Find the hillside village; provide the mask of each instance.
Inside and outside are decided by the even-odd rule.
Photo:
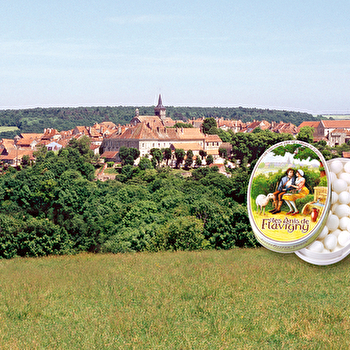
[[[212,155],[214,160],[219,158],[219,148],[225,148],[229,154],[230,144],[222,141],[218,135],[203,134],[202,125],[205,118],[194,119],[187,122],[194,127],[190,128],[179,127],[174,129],[176,121],[167,116],[166,109],[163,105],[161,95],[159,95],[158,103],[154,110],[154,115],[140,115],[138,108],[133,118],[128,125],[117,125],[109,121],[97,123],[91,126],[76,126],[73,130],[61,131],[51,128],[44,129],[42,133],[22,133],[13,139],[1,139],[0,144],[0,161],[11,166],[16,166],[22,163],[24,155],[31,160],[35,160],[34,153],[40,146],[45,146],[48,151],[57,151],[67,146],[71,139],[78,139],[86,135],[90,140],[90,149],[103,160],[116,162],[120,161],[118,154],[121,147],[130,147],[138,149],[141,157],[149,155],[152,148],[171,148],[173,155],[169,165],[173,166],[175,162],[174,154],[177,149],[192,150],[194,157],[201,154]],[[287,133],[296,136],[302,127],[309,126],[314,128],[314,141],[324,140],[331,147],[342,144],[350,140],[350,120],[336,120],[306,121],[297,126],[291,123],[277,122],[270,123],[265,120],[244,123],[240,120],[229,120],[222,118],[215,118],[218,128],[235,133],[251,133],[257,128],[264,130],[269,130],[275,133]]]

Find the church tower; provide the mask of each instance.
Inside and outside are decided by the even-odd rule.
[[[155,115],[159,117],[163,120],[166,116],[166,108],[163,106],[162,101],[161,95],[159,94],[158,104],[154,109],[154,111]]]

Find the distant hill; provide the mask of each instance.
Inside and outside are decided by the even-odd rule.
[[[333,115],[329,114],[330,115],[326,114],[328,115],[321,115],[324,117],[328,119],[336,119],[340,120],[338,119],[345,120],[350,119],[350,114],[331,114]]]
[[[7,137],[12,137],[22,132],[42,132],[44,128],[54,128],[60,131],[72,129],[76,126],[81,125],[88,126],[105,121],[109,121],[123,125],[129,123],[135,114],[135,109],[138,108],[140,115],[154,115],[154,106],[143,107],[123,106],[116,107],[88,107],[66,108],[39,108],[15,110],[0,110],[0,126],[14,126],[18,128],[18,131],[14,131],[0,132],[0,138]],[[275,110],[238,107],[234,108],[208,107],[180,107],[166,106],[167,115],[176,120],[186,121],[189,119],[194,119],[204,117],[220,117],[228,119],[239,119],[245,122],[256,120],[278,121],[290,122],[298,126],[304,121],[311,120],[321,120],[321,116],[313,117],[311,114],[298,112]]]

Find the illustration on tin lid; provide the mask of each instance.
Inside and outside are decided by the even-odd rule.
[[[270,148],[260,159],[254,169],[249,188],[249,214],[259,232],[268,239],[281,242],[290,242],[298,240],[306,236],[314,230],[323,216],[327,199],[328,185],[326,173],[321,160],[322,155],[315,148],[315,151],[303,142],[287,141]]]

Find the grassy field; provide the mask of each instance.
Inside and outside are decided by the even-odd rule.
[[[74,256],[4,260],[0,261],[0,349],[350,349],[350,258],[332,266],[315,266],[305,263],[293,254],[279,254],[260,248],[222,251],[148,253],[115,255],[97,255],[85,254]]]
[[[334,119],[341,119],[345,120],[346,119],[350,119],[350,115],[348,114],[338,114],[334,115],[322,115],[327,118],[331,118],[332,117]]]
[[[0,133],[3,132],[14,131],[19,130],[18,127],[14,126],[0,126]]]

